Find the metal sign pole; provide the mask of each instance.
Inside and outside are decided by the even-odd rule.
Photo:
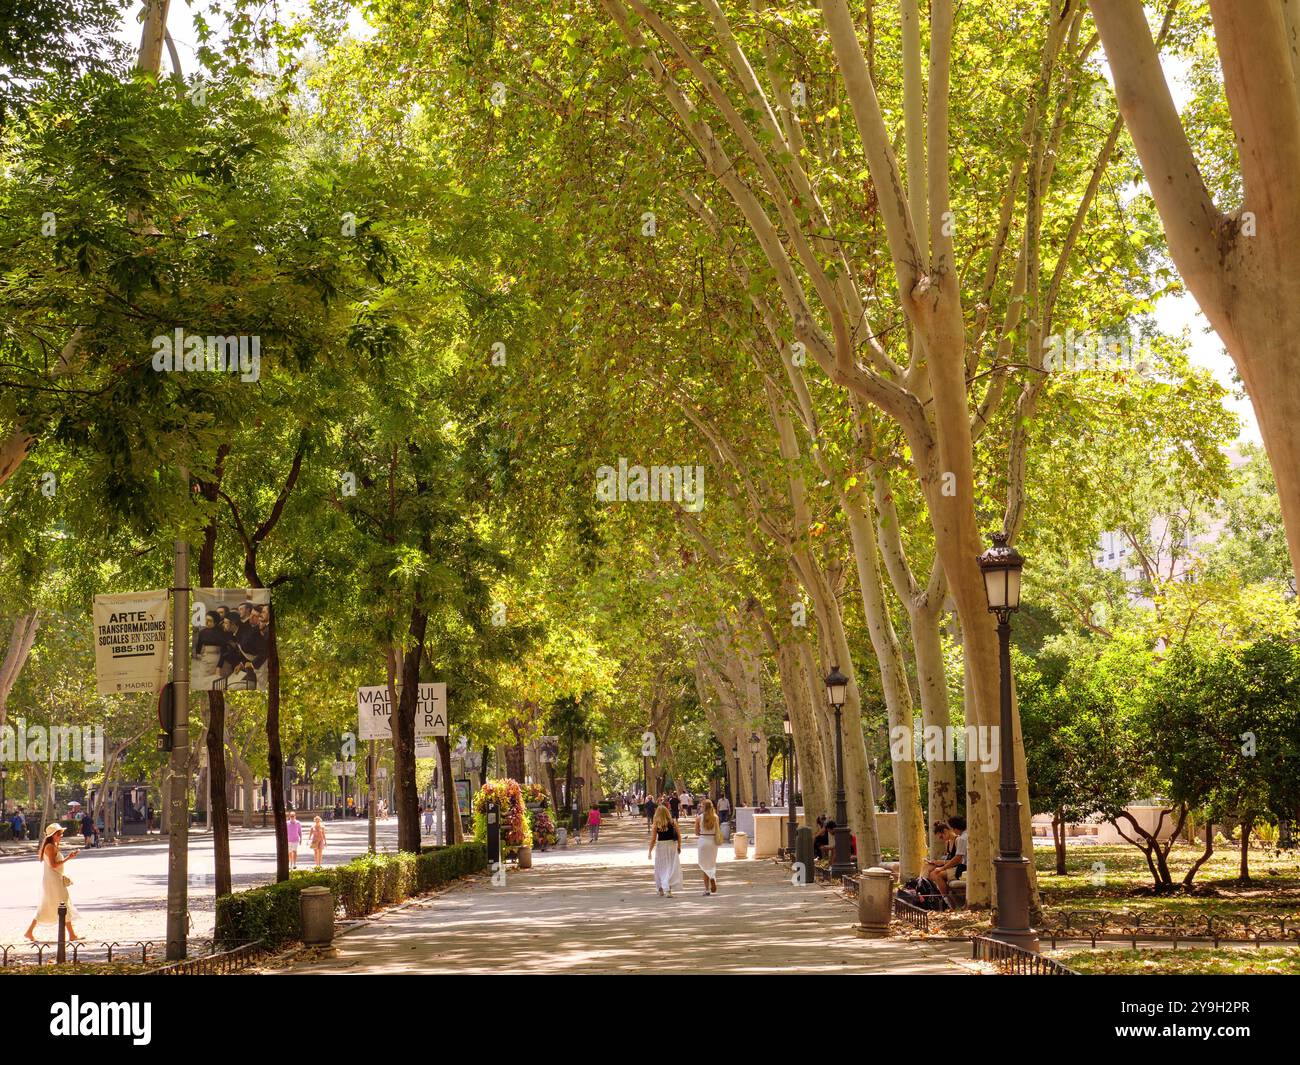
[[[168,809],[169,820],[168,851],[167,938],[166,957],[173,961],[185,959],[187,951],[188,912],[188,780],[190,751],[188,733],[189,661],[189,543],[178,539],[174,544],[173,630],[173,666],[174,722],[170,755]]]
[[[376,740],[369,740],[368,769],[368,849],[371,854],[376,853],[376,803],[377,799],[376,784]]]

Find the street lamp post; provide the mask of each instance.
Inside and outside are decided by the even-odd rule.
[[[755,730],[749,740],[749,747],[751,755],[751,770],[754,794],[753,799],[756,808],[763,804],[760,791],[757,773],[757,756],[761,746],[761,739]]]
[[[0,816],[6,811],[7,804],[6,789],[6,783],[8,772],[7,764],[0,763]]]
[[[795,854],[797,835],[796,809],[794,795],[794,778],[792,766],[793,746],[792,724],[788,712],[783,716],[783,727],[786,740],[785,767],[785,785],[788,808],[788,851],[792,861]]]
[[[743,806],[743,791],[740,776],[741,772],[738,743],[733,742],[732,754],[735,764],[735,779],[736,805],[737,809]]]
[[[996,926],[990,933],[990,937],[1030,951],[1038,951],[1038,938],[1030,925],[1028,861],[1022,853],[1018,792],[1014,762],[1010,649],[1010,616],[1019,606],[1023,558],[1008,543],[1004,531],[992,535],[993,546],[978,557],[978,561],[984,580],[989,609],[997,618],[1000,676],[1000,740],[1001,776],[999,811],[999,855],[994,860],[997,897]]]
[[[829,702],[833,709],[835,720],[836,798],[836,809],[833,858],[831,868],[832,878],[856,871],[856,865],[851,852],[851,836],[847,820],[846,797],[843,771],[842,708],[847,692],[848,678],[840,672],[837,665],[833,665],[831,671],[824,680]]]

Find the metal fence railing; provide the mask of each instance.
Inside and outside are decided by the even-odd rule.
[[[996,940],[981,936],[972,939],[972,959],[991,962],[1005,973],[1016,975],[1081,975],[1076,971],[1038,953]]]
[[[1217,947],[1222,943],[1250,943],[1256,945],[1300,942],[1300,922],[1294,915],[1265,913],[1222,913],[1186,912],[1178,914],[1096,910],[1067,910],[1054,912],[1038,930],[1039,937],[1055,944],[1057,940],[1088,940],[1094,948],[1098,942],[1127,942],[1134,948],[1143,940],[1192,946],[1203,944]]]
[[[267,952],[265,944],[259,940],[224,951],[199,956],[170,964],[151,971],[146,975],[218,975],[230,973],[246,967],[259,956]]]
[[[146,964],[163,952],[163,944],[153,941],[119,942],[93,942],[78,940],[65,945],[64,963],[73,965],[98,963],[135,962]],[[0,944],[0,968],[31,965],[36,966],[58,964],[58,946],[56,942],[31,942],[18,944]]]
[[[893,913],[895,917],[908,923],[919,930],[929,932],[929,911],[920,908],[895,895],[893,901]]]

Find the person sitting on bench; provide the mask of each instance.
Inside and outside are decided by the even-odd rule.
[[[837,824],[829,819],[822,822],[819,832],[814,836],[814,853],[816,858],[831,859],[834,846],[833,834]]]
[[[949,900],[948,881],[959,879],[966,869],[968,838],[966,820],[959,815],[952,815],[947,822],[935,823],[934,830],[946,843],[945,857],[940,861],[927,860],[925,876],[934,883],[945,900]]]

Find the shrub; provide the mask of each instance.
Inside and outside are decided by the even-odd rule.
[[[337,904],[338,895],[334,871],[295,871],[287,881],[222,896],[216,901],[216,930],[213,937],[222,944],[234,945],[261,940],[271,947],[301,937],[299,894],[305,886],[329,886]]]
[[[476,843],[465,843],[415,854],[365,855],[335,869],[293,873],[289,881],[222,896],[217,901],[216,939],[225,945],[261,939],[272,946],[301,937],[299,894],[304,887],[317,885],[329,887],[336,905],[342,905],[346,916],[355,919],[465,875],[487,869],[486,847]]]

